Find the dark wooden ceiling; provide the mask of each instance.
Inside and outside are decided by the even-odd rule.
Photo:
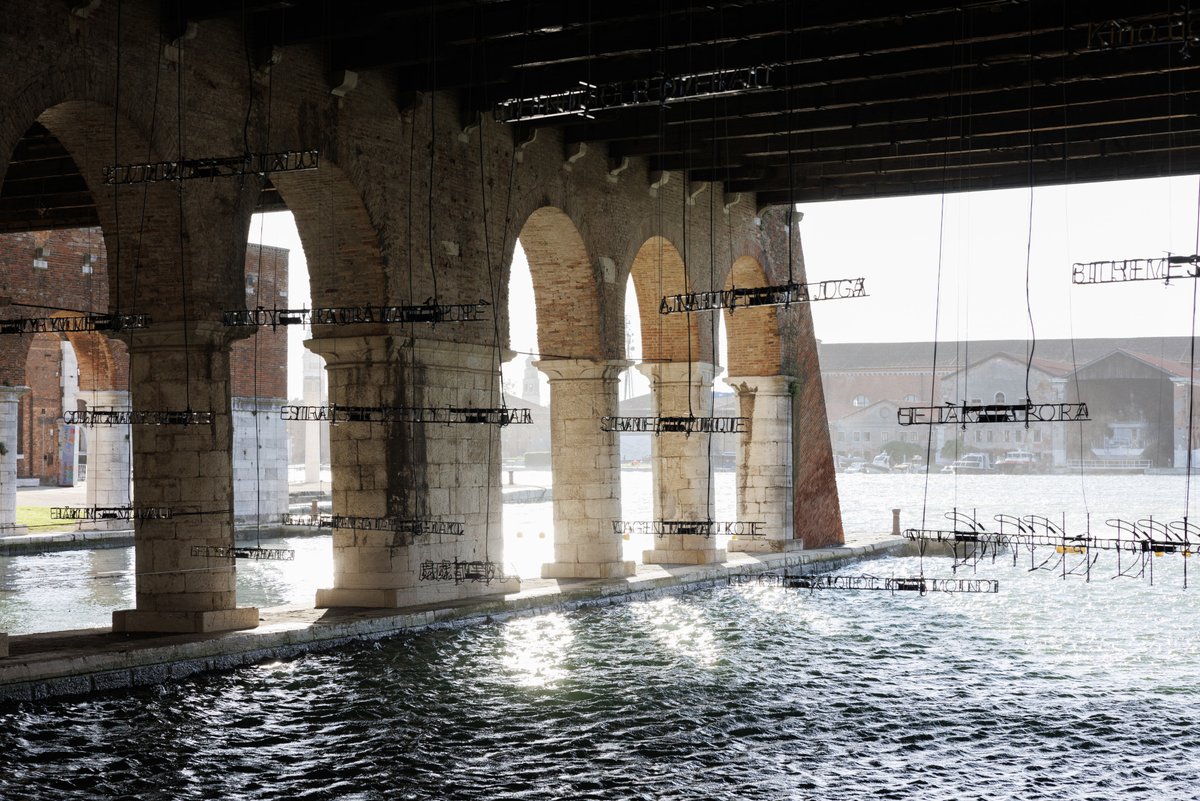
[[[769,90],[732,96],[594,111],[590,114],[513,123],[514,135],[526,139],[531,127],[558,126],[568,143],[605,144],[609,158],[646,157],[652,170],[686,170],[691,180],[723,182],[730,192],[756,192],[760,205],[1160,176],[1200,171],[1197,113],[1200,90],[1200,12],[1177,0],[1004,0],[887,2],[762,0],[722,3],[691,0],[445,0],[419,3],[358,0],[168,0],[162,3],[166,36],[220,17],[243,23],[256,53],[314,42],[325,50],[330,72],[385,70],[395,81],[401,106],[416,92],[437,88],[458,91],[465,123],[476,113],[492,114],[499,101],[569,90],[584,82],[601,85],[766,65],[773,66]],[[35,216],[69,221],[79,216],[80,179],[73,165],[36,126],[14,155],[0,198],[0,230],[12,230],[22,209],[26,226]]]

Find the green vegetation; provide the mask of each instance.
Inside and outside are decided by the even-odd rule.
[[[923,459],[925,452],[925,445],[921,444],[895,441],[890,441],[883,446],[883,450],[889,455],[890,463],[894,466],[903,463],[910,462],[914,456],[921,456]]]
[[[17,506],[16,511],[16,525],[21,526],[26,526],[38,533],[71,529],[75,525],[72,521],[52,520],[50,507],[34,506]]]

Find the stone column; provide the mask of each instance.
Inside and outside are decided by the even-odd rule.
[[[0,390],[0,444],[4,445],[3,452],[0,456],[0,533],[7,534],[18,533],[15,527],[15,511],[17,503],[17,435],[18,427],[19,399],[22,394],[29,391],[29,387],[21,386],[17,387],[3,386]]]
[[[304,452],[305,482],[311,484],[319,484],[321,480],[320,474],[322,445],[322,430],[328,426],[324,422],[306,426],[304,430]],[[322,378],[325,363],[314,353],[305,353],[303,361],[304,376],[303,387],[303,398],[306,405],[323,405],[327,403]]]
[[[333,533],[334,587],[317,591],[316,606],[392,608],[518,591],[520,582],[514,575],[505,579],[502,528],[500,427],[484,423],[420,423],[398,422],[337,422],[330,428],[333,515],[463,524],[463,534],[425,533],[413,536],[388,530],[336,527]],[[410,341],[404,336],[350,336],[311,339],[306,346],[326,359],[330,402],[342,406],[426,408],[490,408],[500,406],[500,381],[494,348],[440,341]],[[459,564],[476,561],[493,563],[497,571],[489,582],[454,570],[455,559]]]
[[[133,409],[138,410],[186,410],[212,412],[212,422],[204,425],[133,425],[133,469],[138,507],[170,507],[172,518],[135,520],[136,609],[113,612],[114,632],[207,632],[251,628],[258,625],[258,609],[236,607],[236,571],[234,559],[191,554],[193,546],[233,546],[232,436],[229,357],[230,346],[224,326],[205,322],[192,324],[185,338],[182,323],[160,323],[150,330],[133,334],[129,350]]]
[[[1051,461],[1054,466],[1059,467],[1067,466],[1068,458],[1068,429],[1066,424],[1059,423],[1050,426],[1050,440]],[[1051,384],[1057,402],[1066,402],[1068,379],[1051,379]],[[1081,440],[1085,437],[1085,426],[1090,424],[1085,423],[1080,425],[1074,430]],[[1092,458],[1090,452],[1085,449],[1083,459]],[[1081,458],[1076,450],[1070,458]]]
[[[740,523],[760,523],[756,536],[735,535],[727,545],[729,551],[774,552],[803,550],[803,541],[794,538],[793,516],[792,416],[794,377],[772,375],[728,378],[738,393],[741,416],[748,418],[747,430],[740,437],[737,468],[737,516]]]
[[[281,398],[260,398],[246,397],[232,399],[233,427],[233,468],[235,522],[239,524],[278,523],[288,508],[289,501],[287,475],[288,454],[285,424],[279,411],[285,400]]]
[[[613,521],[621,519],[621,501],[619,433],[600,431],[602,417],[619,415],[618,386],[620,373],[629,362],[556,359],[538,361],[535,366],[549,377],[553,484],[554,532],[554,562],[543,565],[542,578],[603,578],[632,576],[635,572],[635,562],[622,560],[623,537],[613,529]]]
[[[88,506],[118,507],[131,505],[131,425],[114,426],[91,426],[87,428],[88,444],[88,462],[86,500]],[[90,406],[122,408],[130,408],[130,392],[121,390],[89,391],[85,394]],[[109,527],[128,527],[127,521],[105,521]],[[98,521],[97,527],[105,524]]]
[[[1185,378],[1173,377],[1171,381],[1173,396],[1173,466],[1186,472],[1187,466],[1187,451],[1190,446],[1188,425],[1189,379]]]
[[[652,437],[652,453],[654,488],[654,519],[669,521],[702,521],[711,519],[713,504],[713,488],[709,451],[711,434],[662,433]],[[690,394],[692,413],[697,417],[710,416],[712,408],[712,387],[714,368],[712,364],[697,362],[690,367],[685,363],[648,363],[637,366],[650,381],[652,395],[651,414],[655,416],[686,416],[689,411],[688,399]],[[704,564],[725,561],[725,550],[717,547],[714,537],[699,535],[655,535],[654,548],[642,552],[645,564]]]

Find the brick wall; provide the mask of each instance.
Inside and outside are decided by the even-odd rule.
[[[105,243],[99,229],[87,228],[0,235],[0,296],[9,302],[0,306],[0,316],[5,319],[60,316],[77,312],[105,312],[109,309],[108,273]],[[0,352],[0,380],[32,389],[20,398],[18,476],[38,478],[45,483],[57,482],[62,415],[60,334],[4,335]],[[235,397],[281,400],[287,396],[287,328],[263,328],[252,337],[235,342],[231,356],[232,391]],[[75,351],[79,369],[80,399],[87,404],[89,390],[124,389],[129,381],[126,344],[94,332],[66,335]],[[246,250],[246,307],[287,307],[288,250],[254,245]],[[143,313],[149,308],[125,298],[124,313]]]
[[[287,397],[287,327],[262,327],[252,336],[234,343],[231,356],[232,392],[234,397],[283,399]],[[288,308],[288,253],[286,249],[267,246],[249,245],[246,252],[245,280],[246,284],[245,303],[247,310],[260,306],[267,308]]]

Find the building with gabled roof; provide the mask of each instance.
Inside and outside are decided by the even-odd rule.
[[[897,425],[894,413],[887,422],[878,417],[878,409],[907,405],[1021,403],[1028,394],[1032,402],[1087,402],[1091,421],[1077,426],[1006,424],[968,427],[938,426],[934,433],[935,449],[944,462],[963,452],[987,452],[998,458],[1013,450],[1032,451],[1043,465],[1107,468],[1183,467],[1186,461],[1189,423],[1188,392],[1197,374],[1191,369],[1192,343],[1187,337],[1132,339],[1045,340],[1037,342],[1031,361],[1028,342],[1015,340],[938,343],[935,371],[933,342],[821,344],[820,351],[831,437],[836,454],[868,458],[889,442],[925,442],[924,432],[910,432]],[[1200,437],[1193,436],[1193,449],[1200,445]]]

